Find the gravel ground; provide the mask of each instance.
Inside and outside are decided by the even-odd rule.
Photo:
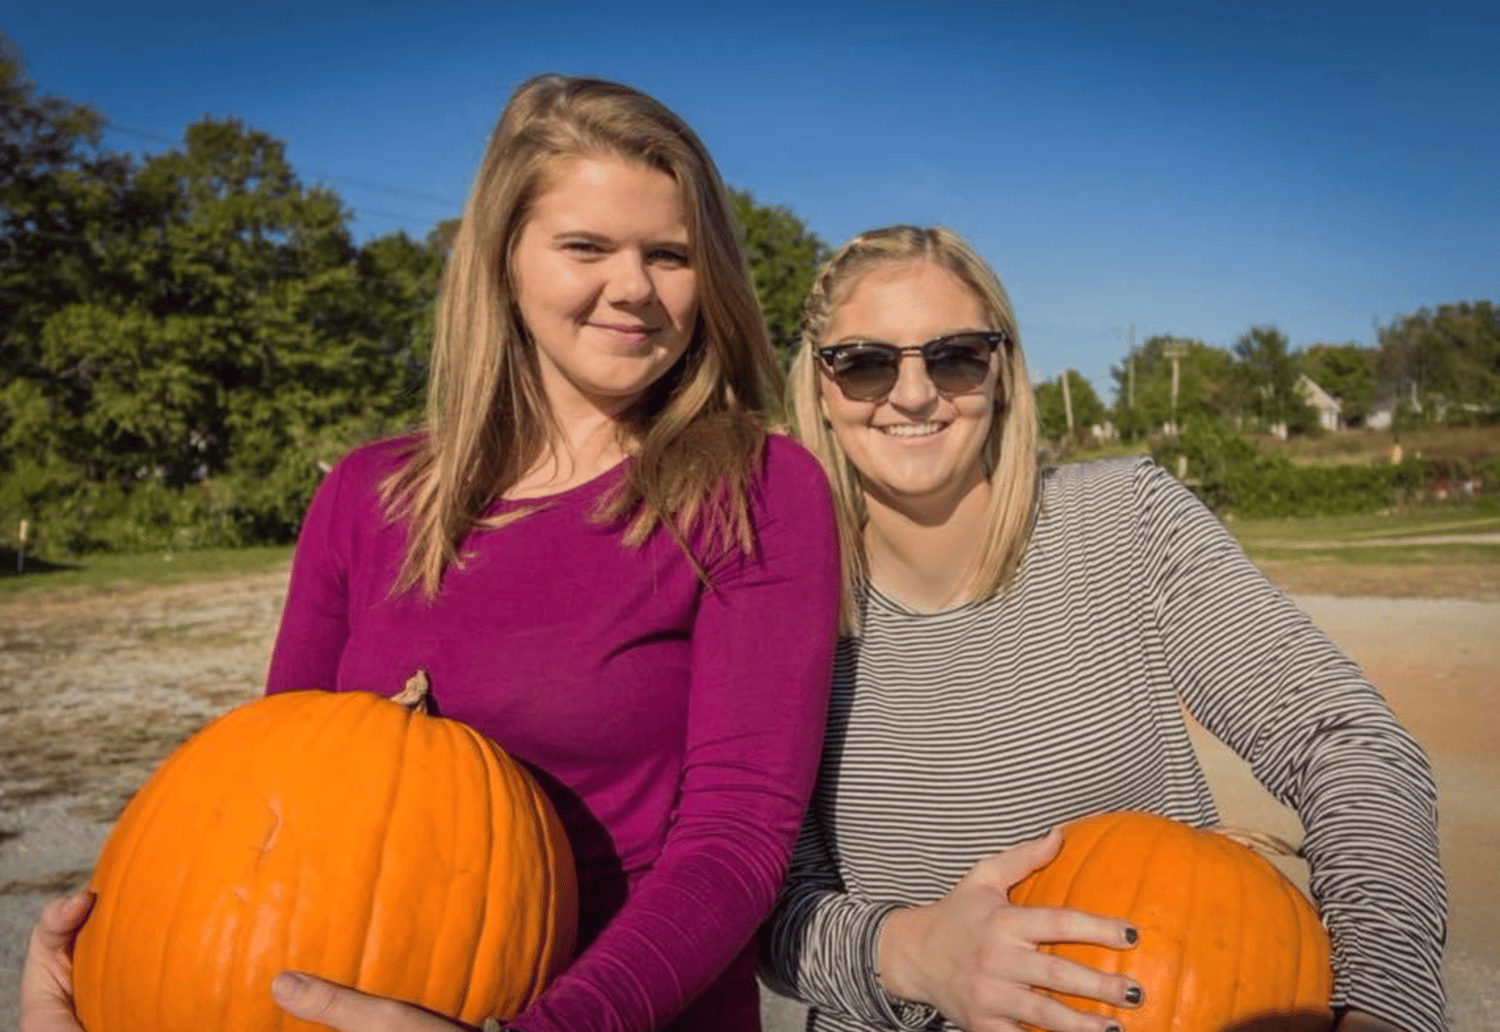
[[[82,883],[113,818],[129,794],[165,754],[207,719],[258,693],[285,586],[284,573],[191,585],[0,604],[0,1015],[14,1015],[16,983],[27,933],[39,906],[47,899]],[[1447,964],[1453,1032],[1500,1030],[1500,835],[1494,816],[1500,801],[1500,762],[1493,745],[1500,726],[1500,602],[1298,597],[1311,616],[1363,666],[1432,755],[1440,786],[1443,844],[1452,900],[1452,931]],[[1296,819],[1267,798],[1236,757],[1206,737],[1200,746],[1227,820],[1296,835]],[[800,1007],[768,996],[763,1007],[768,1032],[788,1032],[800,1026]]]

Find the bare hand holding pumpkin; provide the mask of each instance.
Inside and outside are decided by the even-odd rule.
[[[1033,989],[1054,989],[1123,1006],[1139,1004],[1141,989],[1130,980],[1037,952],[1039,943],[1071,941],[1123,948],[1133,944],[1129,922],[1064,909],[1012,906],[1007,897],[1011,887],[1056,856],[1062,837],[1056,829],[1045,836],[980,861],[942,899],[927,905],[895,911],[887,917],[880,933],[877,963],[881,985],[894,996],[935,1006],[949,1021],[971,1032],[1015,1032],[1018,1020],[1058,1032],[1102,1032],[1112,1023],[1104,1017],[1082,1014]]]
[[[19,989],[19,1032],[84,1032],[74,1013],[72,997],[72,943],[92,908],[94,896],[87,892],[78,892],[71,896],[51,901],[43,909],[31,934]]]
[[[318,1023],[340,1032],[453,1032],[470,1027],[446,1019],[409,1004],[370,995],[303,973],[284,972],[272,980],[272,996],[283,1010],[296,1017]]]

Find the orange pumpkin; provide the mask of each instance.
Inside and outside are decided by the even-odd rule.
[[[1141,935],[1136,947],[1118,950],[1082,944],[1052,944],[1044,950],[1107,972],[1126,974],[1141,984],[1146,998],[1139,1008],[1119,1008],[1058,993],[1052,994],[1076,1010],[1109,1015],[1131,1032],[1310,1032],[1331,1027],[1329,940],[1311,904],[1274,866],[1249,847],[1222,834],[1139,812],[1095,815],[1063,827],[1064,842],[1056,859],[1011,889],[1013,904],[1064,907],[1131,920]]]
[[[576,933],[577,891],[570,847],[549,801],[526,771],[473,729],[373,694],[307,691],[270,696],[237,708],[212,723],[172,753],[129,803],[101,852],[91,884],[98,900],[75,945],[74,980],[78,1016],[88,1032],[327,1032],[283,1013],[270,998],[269,982],[283,968],[306,971],[373,994],[402,999],[469,1023],[512,1015],[530,1003],[571,957]]]

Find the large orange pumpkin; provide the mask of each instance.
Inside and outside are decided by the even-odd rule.
[[[1274,866],[1249,847],[1222,834],[1143,813],[1112,813],[1089,817],[1063,827],[1064,842],[1056,859],[1011,889],[1012,903],[1036,906],[1060,906],[1131,920],[1140,932],[1136,947],[1119,950],[1081,944],[1053,944],[1044,950],[1105,971],[1126,974],[1142,984],[1146,998],[1140,1008],[1118,1008],[1061,994],[1053,994],[1076,1010],[1109,1015],[1131,1032],[1310,1032],[1331,1027],[1329,941],[1311,904]]]
[[[323,1028],[286,1016],[271,1000],[268,983],[283,968],[307,971],[370,993],[402,999],[470,1023],[512,1015],[534,999],[571,957],[576,933],[577,892],[572,858],[562,827],[546,798],[526,771],[474,729],[373,694],[307,691],[270,696],[228,712],[177,749],[131,800],[105,844],[91,883],[98,900],[76,944],[73,976],[79,1019],[89,1032],[285,1032]]]

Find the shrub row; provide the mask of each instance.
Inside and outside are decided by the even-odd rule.
[[[1171,471],[1182,470],[1189,486],[1215,511],[1253,518],[1340,515],[1372,512],[1398,505],[1456,496],[1492,494],[1500,490],[1500,456],[1478,460],[1407,457],[1398,463],[1386,462],[1332,466],[1296,466],[1284,455],[1260,455],[1251,442],[1225,427],[1189,427],[1179,439],[1162,441],[1153,451],[1153,458]]]

